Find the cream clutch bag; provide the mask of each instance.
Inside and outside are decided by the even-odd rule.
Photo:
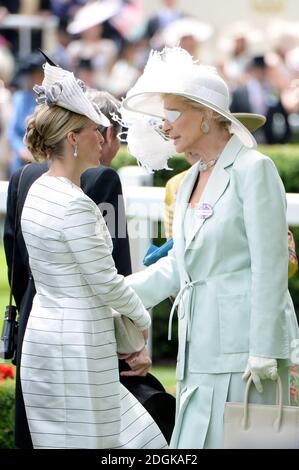
[[[129,354],[135,352],[141,351],[145,345],[145,341],[144,337],[142,333],[128,317],[115,313],[114,316],[114,321],[115,335],[117,346],[117,352],[121,354]]]
[[[232,403],[228,402],[225,404],[224,419],[224,448],[237,449],[299,449],[299,407],[291,406],[283,406],[282,386],[280,377],[277,381],[277,405],[256,404],[248,403],[249,390],[252,381],[251,376],[247,382],[244,397],[244,403]]]

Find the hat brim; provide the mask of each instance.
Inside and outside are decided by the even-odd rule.
[[[184,97],[199,103],[208,108],[213,110],[226,118],[231,122],[232,128],[232,132],[236,134],[245,146],[249,148],[256,148],[256,142],[251,132],[262,126],[265,121],[264,117],[260,115],[247,113],[237,113],[237,117],[234,113],[227,112],[210,102],[197,96],[168,89],[167,91],[164,90],[152,92],[140,92],[127,97],[123,102],[123,107],[129,111],[136,112],[164,119],[164,109],[162,97],[162,94],[170,94]]]
[[[204,23],[197,20],[186,18],[182,18],[172,23],[168,26],[162,31],[162,36],[166,45],[171,46],[176,46],[183,37],[190,36],[194,37],[198,42],[205,42],[212,36],[213,32],[213,28],[208,23]]]
[[[247,42],[249,49],[254,48],[258,45],[265,45],[265,36],[264,32],[254,26],[249,22],[245,20],[237,20],[226,27],[219,36],[218,42],[220,49],[225,51],[230,52],[234,49],[234,44],[236,39],[240,38],[244,38]]]
[[[113,17],[119,10],[119,6],[117,2],[110,2],[105,0],[101,2],[96,2],[86,5],[79,9],[75,16],[73,21],[68,24],[67,31],[70,34],[79,34],[84,31],[90,28],[100,24]]]
[[[258,129],[262,127],[266,122],[266,117],[262,115],[258,114],[250,113],[232,113],[232,115],[240,121],[250,132],[254,132]]]

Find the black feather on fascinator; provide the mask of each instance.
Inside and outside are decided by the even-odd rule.
[[[49,65],[57,67],[59,66],[53,62],[40,48],[38,49],[39,51],[44,57]]]

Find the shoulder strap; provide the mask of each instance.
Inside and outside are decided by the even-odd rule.
[[[29,165],[30,164],[26,164],[23,168],[20,174],[20,178],[19,179],[17,188],[16,205],[15,213],[14,226],[13,247],[12,262],[12,266],[10,284],[10,289],[9,306],[12,306],[13,288],[14,275],[15,255],[16,242],[17,234],[17,226],[20,218],[19,215],[19,195],[22,178],[25,170]]]

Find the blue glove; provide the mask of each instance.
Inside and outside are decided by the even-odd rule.
[[[149,266],[157,261],[161,258],[167,256],[168,252],[173,246],[173,239],[169,239],[169,240],[162,245],[162,246],[158,247],[152,244],[149,247],[146,254],[145,255],[143,261],[144,266]]]

